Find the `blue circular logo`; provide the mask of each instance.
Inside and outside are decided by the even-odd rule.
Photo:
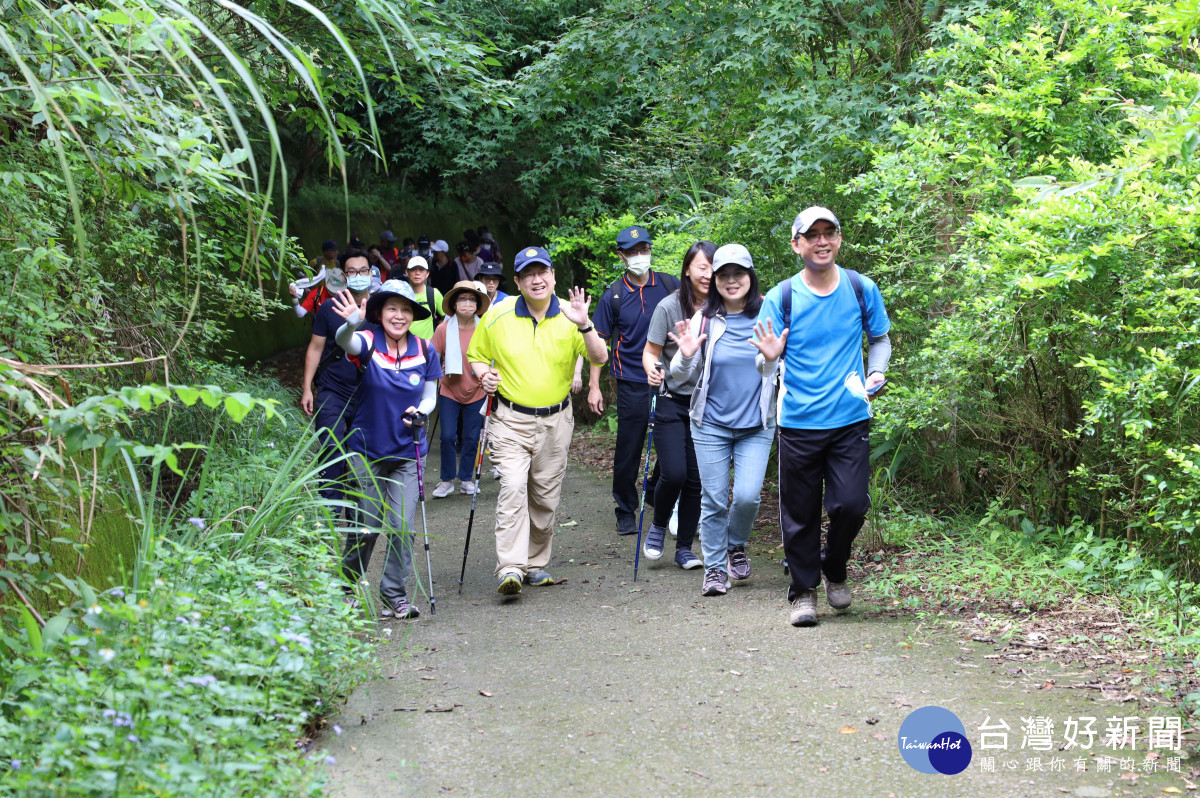
[[[927,706],[915,710],[908,715],[901,725],[898,735],[898,747],[906,763],[919,772],[934,774],[953,775],[961,772],[969,766],[972,756],[972,748],[965,735],[965,728],[956,715],[947,709],[936,706]]]

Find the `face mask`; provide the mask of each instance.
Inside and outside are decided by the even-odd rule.
[[[350,290],[354,292],[359,293],[366,291],[371,286],[371,279],[370,275],[354,275],[347,278],[347,284]]]
[[[639,254],[628,256],[626,260],[626,267],[628,271],[639,277],[645,274],[649,271],[651,262],[651,254]]]

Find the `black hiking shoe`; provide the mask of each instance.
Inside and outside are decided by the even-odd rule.
[[[617,534],[621,536],[633,535],[637,534],[637,525],[635,516],[631,514],[622,514],[617,514]]]

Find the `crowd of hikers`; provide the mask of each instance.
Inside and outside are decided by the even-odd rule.
[[[590,363],[588,406],[603,413],[602,366],[616,379],[617,425],[612,484],[616,535],[638,535],[635,561],[660,559],[674,533],[674,561],[682,570],[703,569],[702,595],[720,596],[753,572],[746,549],[773,444],[778,441],[780,515],[792,626],[818,623],[817,595],[823,581],[829,606],[845,610],[853,601],[846,577],[851,548],[868,512],[870,404],[884,384],[891,351],[890,324],[879,289],[871,279],[836,265],[843,232],[832,210],[811,206],[797,215],[789,228],[800,270],[763,294],[752,255],[742,244],[698,241],[685,254],[677,274],[652,269],[653,238],[641,225],[620,230],[614,245],[624,273],[601,294],[593,311],[584,289],[572,288],[560,300],[551,255],[541,246],[524,247],[511,260],[517,291],[505,294],[501,251],[488,229],[466,230],[451,259],[447,240],[398,238],[388,230],[370,247],[354,237],[344,252],[331,240],[309,264],[309,276],[290,285],[297,315],[314,317],[304,365],[301,404],[322,435],[322,495],[345,509],[349,528],[342,561],[350,604],[381,532],[387,549],[380,588],[384,616],[415,618],[420,612],[408,597],[418,508],[428,564],[423,461],[429,449],[429,428],[440,426],[440,475],[431,496],[445,499],[457,490],[472,497],[468,547],[486,452],[499,487],[495,510],[496,586],[504,597],[556,582],[548,571],[557,511],[574,424],[571,395],[582,390],[582,362]],[[822,507],[830,522],[822,543]],[[644,505],[654,508],[644,533]]]

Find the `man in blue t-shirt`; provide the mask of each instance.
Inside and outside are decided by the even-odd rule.
[[[636,514],[639,507],[637,480],[649,417],[651,390],[642,363],[642,355],[654,310],[678,285],[677,281],[651,270],[651,236],[644,227],[632,226],[619,231],[617,238],[617,253],[625,267],[624,275],[601,296],[592,320],[597,332],[610,346],[612,353],[609,363],[610,374],[617,380],[617,412],[618,422],[612,488],[619,535],[635,534],[637,530]],[[590,366],[588,405],[594,413],[602,414],[604,406],[600,383],[601,366]],[[614,320],[614,304],[619,304],[619,309]]]
[[[334,311],[332,299],[327,299],[318,307],[314,318],[312,334],[305,358],[302,385],[301,409],[308,415],[315,415],[314,424],[320,432],[322,446],[321,461],[335,460],[341,453],[354,410],[358,376],[357,369],[333,339],[345,320]],[[347,251],[342,267],[346,276],[348,287],[358,302],[367,296],[371,286],[371,273],[368,258],[360,249]],[[323,484],[320,494],[325,499],[344,500],[343,480],[347,470],[345,460],[338,460],[320,470]],[[315,382],[316,396],[312,390]]]
[[[803,270],[768,292],[759,317],[776,331],[789,330],[778,346],[783,357],[783,378],[779,404],[779,489],[782,535],[791,577],[788,599],[791,604],[790,623],[797,627],[817,624],[816,592],[824,572],[827,600],[836,610],[850,607],[852,597],[845,578],[852,541],[860,530],[868,510],[870,448],[868,438],[871,403],[882,383],[892,347],[887,334],[891,326],[878,288],[873,281],[842,269],[835,263],[841,242],[841,224],[829,209],[813,206],[798,214],[792,226],[791,248],[803,261]],[[821,548],[821,497],[830,520],[824,557]],[[784,319],[784,289],[790,289],[791,318]],[[863,364],[862,337],[866,331],[869,343],[867,363]]]

